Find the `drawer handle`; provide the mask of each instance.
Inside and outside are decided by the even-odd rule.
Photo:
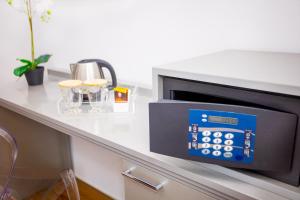
[[[136,168],[131,168],[121,173],[124,176],[130,178],[130,179],[142,184],[143,185],[156,191],[160,191],[158,190],[162,189],[166,182],[163,182],[156,185],[153,184],[148,181],[141,178],[137,177],[133,175],[132,176],[132,171]]]

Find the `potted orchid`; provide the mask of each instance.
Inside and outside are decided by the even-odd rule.
[[[29,28],[30,32],[31,52],[31,59],[22,59],[18,58],[17,60],[21,62],[22,66],[15,68],[13,72],[18,78],[25,74],[28,85],[38,85],[43,84],[44,68],[43,66],[40,66],[40,64],[45,63],[50,59],[51,55],[47,54],[35,57],[35,42],[34,37],[33,20],[33,16],[39,16],[43,22],[47,22],[50,18],[52,11],[49,9],[52,3],[52,0],[6,0],[7,3],[19,11],[25,14],[28,20]]]

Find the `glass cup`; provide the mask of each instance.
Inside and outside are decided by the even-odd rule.
[[[66,112],[72,113],[76,114],[81,112],[80,106],[82,105],[83,99],[82,91],[81,84],[82,86],[82,81],[78,80],[64,80],[66,81],[62,81],[58,84],[60,88],[62,97],[62,102],[64,106]]]
[[[89,104],[90,104],[91,108],[90,112],[94,113],[101,112],[105,112],[107,109],[107,104],[109,95],[109,91],[106,86],[107,82],[107,80],[103,79],[94,79],[96,80],[87,81],[83,82],[84,90],[87,92]]]

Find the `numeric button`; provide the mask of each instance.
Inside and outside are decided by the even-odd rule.
[[[232,145],[233,144],[233,140],[225,140],[224,143],[226,145]]]
[[[222,137],[222,133],[220,132],[216,132],[212,135],[215,137]]]
[[[200,152],[202,152],[202,154],[206,155],[210,153],[210,150],[208,149],[204,149]]]
[[[231,133],[227,133],[226,135],[225,133],[225,138],[229,140],[233,139],[234,137],[235,136]]]
[[[206,137],[211,135],[211,132],[209,131],[203,131],[202,135]]]
[[[204,143],[207,143],[211,141],[210,137],[203,137],[202,140]]]
[[[220,156],[221,155],[221,151],[214,151],[211,153],[215,156]]]
[[[222,143],[222,140],[219,138],[217,138],[213,140],[213,143],[218,144]]]
[[[225,146],[224,149],[224,151],[232,151],[233,149],[233,147],[231,146]]]
[[[211,147],[215,150],[219,150],[223,147],[221,145],[217,144],[215,145],[214,145]]]
[[[210,148],[211,145],[208,143],[203,143],[202,146],[202,148]]]

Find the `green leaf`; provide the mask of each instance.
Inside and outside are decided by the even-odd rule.
[[[15,76],[21,77],[22,75],[30,70],[30,66],[28,64],[20,67],[15,68],[13,72]]]
[[[37,59],[36,58],[32,67],[33,69],[37,67],[39,64],[48,62],[49,58],[50,60],[51,55],[47,54],[39,56]]]
[[[29,60],[23,59],[16,59],[23,63],[31,66],[32,64],[33,63]]]

